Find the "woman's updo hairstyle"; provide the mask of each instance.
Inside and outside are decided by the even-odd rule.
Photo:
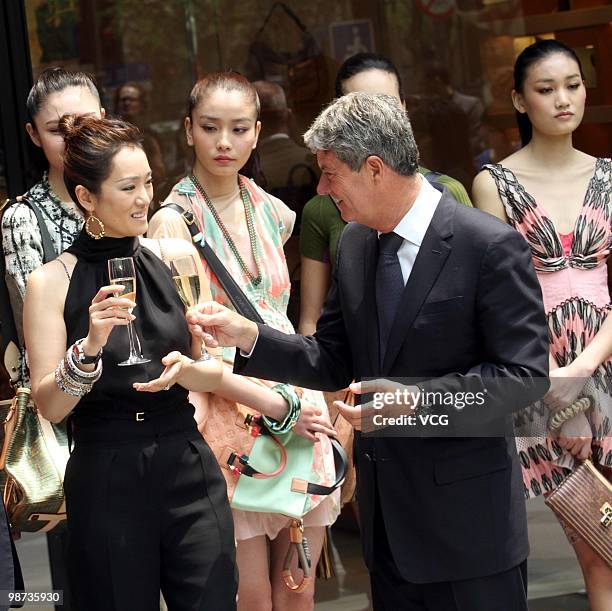
[[[528,71],[534,64],[556,53],[561,53],[566,55],[577,63],[580,72],[581,78],[584,78],[581,62],[573,49],[553,39],[539,40],[524,49],[517,58],[514,67],[514,90],[518,93],[523,94],[523,90]],[[521,113],[516,110],[516,118],[523,147],[529,143],[532,137],[532,125],[527,113]]]
[[[93,194],[99,194],[102,183],[111,175],[113,158],[124,147],[137,147],[142,149],[142,134],[135,126],[122,120],[70,115],[65,115],[59,120],[58,128],[65,140],[64,167],[64,183],[72,199],[82,211],[86,212],[79,203],[76,193],[76,186],[81,185]]]
[[[208,74],[196,82],[191,91],[188,102],[187,111],[187,116],[192,119],[192,113],[206,95],[208,93],[217,89],[221,89],[225,91],[238,91],[244,94],[252,101],[255,112],[256,119],[259,119],[260,113],[260,103],[256,88],[251,82],[238,72],[232,71],[223,71]]]

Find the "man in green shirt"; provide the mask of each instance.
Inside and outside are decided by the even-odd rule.
[[[306,335],[313,334],[328,290],[338,241],[345,224],[332,200],[327,196],[315,196],[303,208],[300,237],[301,271],[299,332]],[[400,75],[395,65],[389,60],[379,55],[368,53],[360,53],[349,58],[341,65],[336,78],[336,96],[340,97],[351,92],[358,91],[387,94],[398,98],[405,107],[404,94]],[[446,188],[455,200],[467,206],[473,206],[463,184],[451,177],[420,166],[419,171],[437,188]]]

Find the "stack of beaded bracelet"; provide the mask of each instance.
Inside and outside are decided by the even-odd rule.
[[[555,412],[551,413],[548,422],[548,426],[549,430],[554,431],[560,428],[564,423],[577,415],[586,411],[591,407],[591,399],[588,397],[584,397],[579,399],[570,405]]]
[[[263,415],[263,420],[267,428],[272,432],[276,434],[281,434],[289,432],[293,427],[299,418],[301,410],[301,404],[299,396],[293,387],[285,384],[278,384],[271,389],[275,391],[281,395],[287,402],[289,406],[288,412],[282,421],[280,422]]]
[[[55,380],[60,390],[72,396],[82,397],[91,391],[94,383],[101,377],[102,371],[102,359],[98,360],[95,369],[91,372],[87,372],[80,369],[77,365],[74,359],[74,351],[73,346],[70,346],[55,371]]]

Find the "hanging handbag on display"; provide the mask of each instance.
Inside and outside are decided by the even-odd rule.
[[[227,483],[229,501],[233,508],[249,511],[281,514],[292,518],[290,526],[290,545],[284,565],[283,576],[287,587],[296,592],[302,592],[308,585],[311,569],[307,542],[303,534],[302,517],[342,485],[348,466],[346,454],[338,441],[330,437],[334,460],[335,474],[327,481],[322,481],[321,475],[313,472],[314,446],[312,442],[289,431],[281,434],[270,430],[260,413],[232,401],[221,400],[208,414],[202,432],[218,461]],[[180,214],[187,226],[195,244],[238,313],[258,323],[266,324],[201,234],[193,215],[174,202],[164,205]],[[304,573],[304,580],[298,585],[293,579],[289,566],[295,552]],[[275,384],[257,381],[270,388]]]
[[[294,11],[283,2],[274,2],[249,48],[247,63],[247,74],[250,81],[265,80],[278,83],[285,89],[291,105],[318,102],[323,103],[328,97],[328,79],[326,62],[314,37]],[[282,12],[297,30],[300,40],[300,47],[294,51],[279,51],[279,40],[266,40],[265,32],[271,18],[275,12]],[[276,31],[285,35],[289,28],[281,28]]]

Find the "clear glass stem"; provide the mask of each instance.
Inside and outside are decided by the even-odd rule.
[[[201,345],[200,356],[195,362],[199,363],[200,362],[204,362],[210,360],[212,357],[206,348],[206,347],[203,341],[202,341]]]
[[[129,359],[130,361],[136,359],[142,358],[142,355],[140,351],[137,351],[134,339],[135,332],[134,330],[132,321],[130,321],[128,325],[128,332],[130,348],[130,352]]]

